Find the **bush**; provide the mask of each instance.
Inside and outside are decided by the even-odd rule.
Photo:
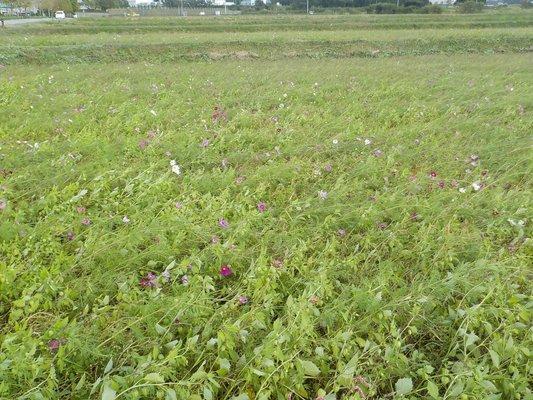
[[[434,4],[429,4],[431,5],[427,5],[419,9],[417,12],[423,14],[439,14],[443,12],[443,8],[441,6]]]
[[[471,13],[477,13],[482,12],[484,5],[483,3],[479,3],[471,1],[466,1],[468,2],[460,3],[458,6],[457,11],[460,13],[466,14]]]
[[[389,3],[377,3],[372,5],[371,5],[366,8],[367,13],[376,14],[394,14],[401,13],[401,7],[396,6],[395,4]]]

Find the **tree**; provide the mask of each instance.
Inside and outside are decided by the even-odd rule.
[[[125,0],[95,0],[95,6],[103,11],[107,11],[108,9],[117,8],[127,8],[129,3]]]
[[[77,10],[77,4],[76,0],[43,0],[40,6],[42,9],[54,12],[60,10],[64,11],[68,13],[73,12]]]

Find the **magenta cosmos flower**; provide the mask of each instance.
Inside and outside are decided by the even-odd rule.
[[[432,179],[436,178],[437,177],[437,173],[435,171],[431,171],[430,174],[429,174]]]
[[[61,341],[57,339],[53,339],[48,342],[48,347],[51,352],[56,352],[59,348],[61,345]]]
[[[228,221],[222,218],[220,219],[219,220],[219,226],[224,229],[226,229],[230,226],[229,225]]]
[[[257,207],[258,211],[262,213],[266,211],[267,210],[267,206],[266,203],[262,202],[259,202],[257,205]]]
[[[239,296],[239,297],[238,301],[240,305],[244,305],[248,303],[249,300],[248,299],[246,296]]]
[[[230,265],[222,265],[219,272],[220,272],[220,275],[224,277],[227,277],[233,274],[233,272]]]
[[[149,272],[145,277],[141,278],[140,282],[138,283],[143,287],[155,287],[157,284],[157,276],[155,273],[151,272]]]
[[[89,218],[86,218],[82,219],[81,223],[86,226],[92,225],[91,224],[91,220]]]

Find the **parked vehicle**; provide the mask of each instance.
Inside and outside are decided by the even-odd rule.
[[[64,11],[56,11],[55,14],[55,18],[59,20],[60,19],[64,19],[66,18],[65,13]]]

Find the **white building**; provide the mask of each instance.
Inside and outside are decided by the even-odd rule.
[[[234,2],[228,2],[224,0],[212,0],[211,3],[212,5],[217,6],[231,6],[235,4]]]
[[[429,0],[430,4],[439,5],[452,5],[457,1],[455,0]]]

